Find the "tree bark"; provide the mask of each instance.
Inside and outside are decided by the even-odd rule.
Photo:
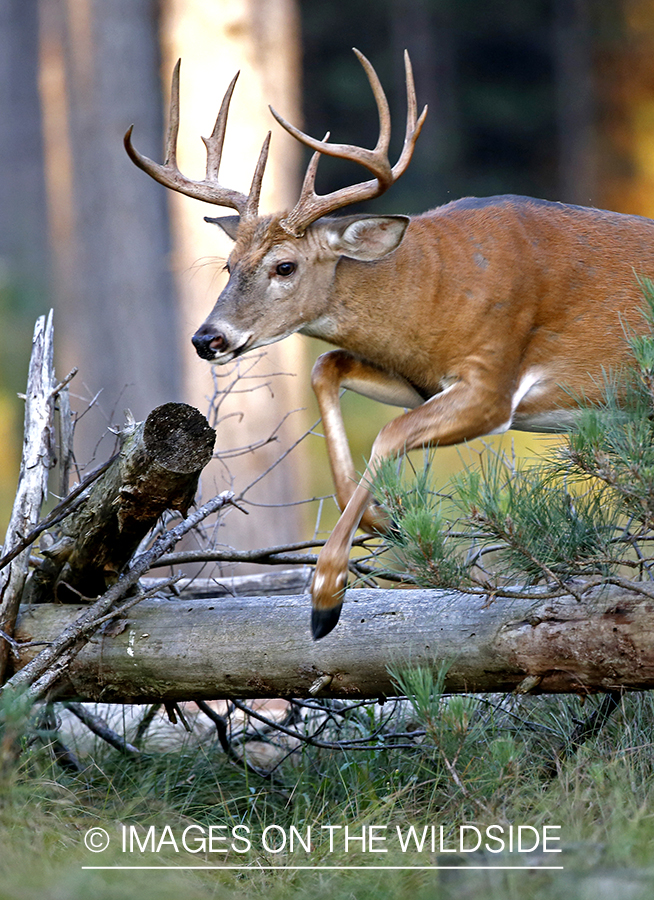
[[[166,509],[178,510],[185,516],[194,498],[201,471],[211,458],[216,434],[198,410],[185,404],[167,403],[152,411],[145,422],[129,426],[121,433],[121,450],[110,467],[89,489],[85,502],[63,522],[57,542],[44,552],[45,560],[32,575],[26,591],[26,601],[33,602],[69,601],[83,597],[96,597],[118,578],[143,539]]]
[[[23,0],[5,0],[0,5],[0,156],[0,171],[4,174],[0,181],[0,257],[3,287],[9,286],[22,292],[21,303],[25,305],[26,293],[32,303],[38,296],[40,305],[46,283],[47,257],[44,223],[46,207],[40,108],[37,83],[38,36],[36,3]]]
[[[604,586],[592,590],[583,604],[570,597],[551,599],[509,599],[431,590],[348,590],[339,628],[322,641],[312,642],[309,625],[309,601],[307,596],[158,600],[145,600],[130,611],[123,630],[113,625],[109,634],[96,634],[72,662],[59,696],[93,701],[148,702],[199,699],[309,696],[312,690],[323,696],[357,698],[382,697],[398,693],[387,669],[421,665],[437,670],[444,662],[449,665],[444,687],[447,692],[525,691],[586,693],[654,688],[654,611],[650,597],[621,588]],[[20,641],[49,641],[80,613],[76,607],[46,605],[22,610],[16,635]],[[37,650],[25,649],[16,668],[25,665]]]
[[[103,414],[102,428],[122,420],[122,410],[129,407],[139,421],[158,404],[181,399],[180,328],[169,262],[170,244],[166,204],[162,191],[132,165],[124,151],[122,137],[130,123],[138,123],[139,146],[150,156],[157,153],[163,129],[159,68],[157,4],[124,0],[39,0],[40,66],[49,220],[58,339],[58,368],[67,372],[74,364],[80,369],[79,388],[85,384],[89,398],[103,390],[94,412],[77,423],[76,454],[78,462],[86,464],[98,445],[98,411]]]
[[[299,191],[300,144],[275,125],[267,105],[271,104],[294,123],[300,122],[300,30],[296,0],[212,0],[164,0],[162,7],[162,41],[166,87],[175,61],[181,57],[179,160],[181,169],[192,177],[205,171],[206,157],[200,135],[210,134],[224,91],[237,70],[241,71],[231,105],[220,171],[220,182],[247,193],[263,140],[269,130],[274,130],[263,184],[260,209],[263,214],[293,207]],[[274,463],[311,423],[303,413],[294,412],[304,407],[310,391],[304,339],[297,335],[214,370],[198,357],[189,338],[209,314],[228,277],[223,266],[234,245],[218,227],[203,222],[203,216],[221,215],[221,210],[155,186],[170,204],[173,243],[172,268],[177,281],[185,330],[183,362],[186,400],[204,411],[216,387],[225,391],[239,373],[246,376],[208,415],[211,425],[220,425],[220,445],[223,456],[209,467],[202,483],[210,490],[232,489],[238,495]],[[261,505],[248,518],[236,510],[226,516],[222,539],[237,548],[265,546],[273,533],[278,544],[294,541],[306,533],[305,507],[290,504],[306,499],[309,467],[305,446],[300,446],[247,494],[247,500]],[[256,452],[229,452],[255,445]],[[285,505],[283,516],[273,504]]]

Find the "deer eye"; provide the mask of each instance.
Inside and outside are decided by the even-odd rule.
[[[276,274],[283,277],[288,277],[294,272],[296,268],[296,263],[288,261],[280,262],[276,267]]]

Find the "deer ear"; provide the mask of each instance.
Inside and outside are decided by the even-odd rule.
[[[394,215],[392,216],[369,216],[345,217],[341,219],[325,220],[325,226],[327,230],[327,240],[330,248],[340,255],[363,261],[370,261],[381,258],[395,249],[400,244],[409,223],[409,216]]]
[[[226,233],[229,238],[235,241],[240,221],[240,216],[225,216],[216,218],[208,217],[204,217],[204,221],[217,225]]]

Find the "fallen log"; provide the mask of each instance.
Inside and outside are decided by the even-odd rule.
[[[339,627],[318,643],[310,638],[308,596],[148,599],[135,606],[124,621],[96,634],[70,663],[59,697],[111,702],[150,702],[201,699],[323,696],[357,698],[383,697],[398,693],[386,667],[427,666],[437,671],[443,662],[449,663],[444,689],[449,692],[492,692],[517,691],[586,693],[654,688],[654,605],[650,596],[620,587],[603,585],[587,591],[583,604],[570,596],[546,599],[536,596],[506,599],[436,590],[348,590]],[[80,613],[80,607],[49,604],[22,608],[15,637],[21,642],[50,641]],[[40,648],[24,648],[15,668],[23,667]]]

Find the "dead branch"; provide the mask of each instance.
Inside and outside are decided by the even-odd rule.
[[[81,597],[95,597],[102,593],[123,571],[141,541],[166,509],[178,510],[185,515],[193,500],[201,471],[211,458],[216,435],[199,411],[186,404],[168,402],[152,411],[144,423],[128,426],[121,434],[121,448],[114,461],[89,489],[82,503],[65,520],[57,541],[44,552],[45,560],[30,578],[25,595],[26,602],[69,601]]]
[[[2,569],[25,549],[33,544],[42,533],[58,524],[75,510],[85,499],[80,496],[91,484],[105,472],[117,457],[115,456],[95,468],[42,520],[10,550],[0,557],[0,569]],[[79,498],[79,503],[75,502]]]
[[[18,689],[28,689],[33,700],[44,696],[58,679],[66,672],[72,661],[111,611],[115,605],[151,566],[154,560],[168,551],[189,531],[205,518],[231,502],[232,496],[231,492],[224,492],[206,503],[177,526],[158,538],[150,550],[137,556],[125,573],[91,607],[83,607],[84,611],[59,629],[49,645],[6,683]],[[43,604],[31,609],[63,609],[67,607]],[[78,613],[79,607],[70,607]]]
[[[226,576],[218,575],[209,578],[193,577],[189,578],[177,577],[174,594],[181,599],[191,599],[204,598],[213,599],[224,596],[264,596],[287,595],[291,593],[304,593],[309,587],[313,571],[307,567],[239,576]],[[148,577],[141,579],[140,583],[144,589],[162,591],[169,584],[170,579]]]
[[[42,504],[47,492],[47,480],[52,458],[52,439],[55,381],[53,363],[53,312],[46,317],[39,317],[35,325],[25,401],[23,452],[16,495],[3,549],[5,557],[38,522]],[[29,565],[29,549],[20,552],[0,574],[0,632],[12,637]],[[0,638],[0,685],[3,681],[11,647],[6,640]]]
[[[118,750],[123,754],[130,757],[137,757],[141,755],[139,749],[128,742],[110,728],[106,721],[101,717],[90,712],[83,704],[75,702],[69,701],[64,703],[65,708],[72,712],[89,730],[111,746]]]

